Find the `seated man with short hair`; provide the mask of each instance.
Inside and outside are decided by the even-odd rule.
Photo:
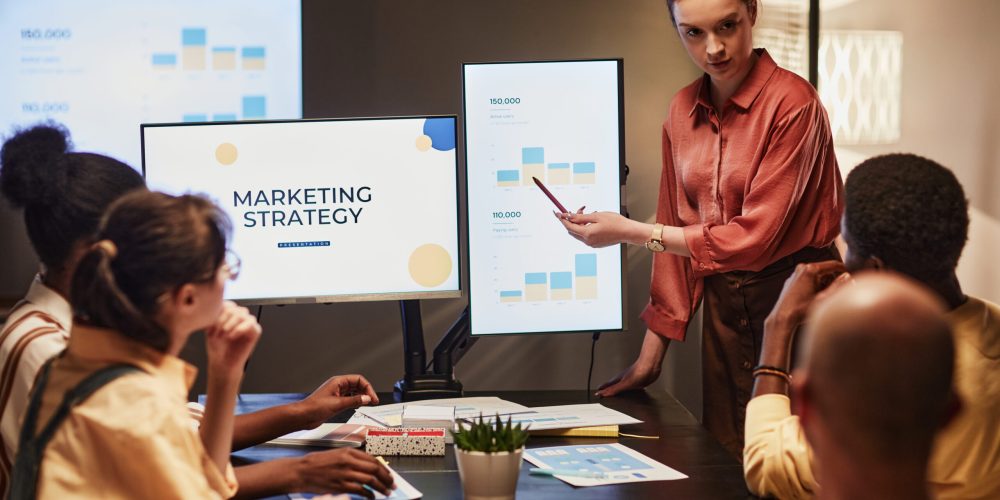
[[[811,314],[804,345],[803,368],[796,370],[792,384],[794,402],[804,433],[814,452],[817,470],[825,485],[817,497],[837,499],[930,499],[930,491],[925,477],[935,433],[948,419],[954,398],[951,388],[954,353],[950,326],[944,316],[944,304],[931,291],[913,281],[892,273],[868,273],[857,278],[855,285],[838,289]]]
[[[908,154],[895,154],[871,158],[852,170],[845,183],[846,207],[842,222],[843,237],[848,246],[844,265],[836,262],[803,265],[787,282],[782,295],[767,321],[759,364],[788,369],[794,335],[815,297],[839,273],[867,268],[893,270],[921,282],[940,296],[949,307],[948,320],[952,326],[956,353],[955,386],[963,407],[951,424],[939,433],[931,459],[927,478],[937,498],[1000,498],[1000,306],[963,294],[954,270],[967,238],[969,223],[966,198],[959,182],[949,170],[926,158]],[[754,494],[784,498],[808,498],[816,494],[823,482],[815,478],[811,451],[802,434],[799,418],[791,414],[785,381],[779,377],[760,373],[755,379],[754,393],[747,410],[744,470],[748,486]],[[897,354],[907,356],[905,349]]]

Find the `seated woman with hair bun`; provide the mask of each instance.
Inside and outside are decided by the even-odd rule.
[[[72,151],[68,130],[56,124],[42,124],[18,131],[5,142],[0,153],[0,192],[14,208],[22,208],[29,239],[42,267],[23,300],[10,312],[7,323],[0,327],[0,451],[0,492],[6,491],[31,388],[43,364],[67,347],[73,325],[73,308],[70,303],[70,281],[83,255],[97,242],[98,223],[110,204],[125,194],[145,187],[142,177],[128,165],[104,155]],[[355,449],[341,448],[238,467],[235,472],[240,484],[238,496],[252,498],[291,492],[365,492],[363,484],[386,493],[393,482],[388,470],[367,454]],[[366,404],[378,404],[378,399],[368,381],[358,374],[330,377],[306,399],[235,417],[232,446],[236,449],[264,442],[293,431],[313,428],[337,413]],[[106,241],[97,246],[112,254],[116,248]]]

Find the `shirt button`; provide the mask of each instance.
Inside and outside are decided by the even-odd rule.
[[[745,361],[741,364],[743,368],[748,370],[752,368],[752,366],[750,362],[749,361]]]
[[[702,263],[698,265],[700,270],[704,270],[706,269],[706,265]]]

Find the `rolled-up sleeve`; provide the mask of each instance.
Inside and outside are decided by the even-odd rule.
[[[695,277],[690,264],[691,259],[664,252],[653,254],[653,261],[650,292],[650,301],[641,316],[649,329],[662,336],[676,340],[684,340],[688,323],[701,299],[702,289],[702,281]],[[668,122],[663,126],[662,141],[663,166],[659,190],[660,195],[656,215],[657,222],[667,225],[678,226],[680,222],[676,212],[677,180],[673,161]]]
[[[745,479],[749,490],[759,496],[786,499],[805,499],[814,497],[818,486],[812,471],[811,452],[800,425],[798,417],[791,414],[789,398],[778,394],[769,394],[754,398],[747,404],[743,461]]]

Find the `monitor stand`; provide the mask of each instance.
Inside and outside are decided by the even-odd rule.
[[[463,385],[454,376],[454,366],[478,339],[469,335],[469,310],[467,306],[435,347],[432,364],[433,370],[428,371],[419,300],[404,300],[399,302],[403,329],[404,367],[404,377],[394,384],[394,399],[398,402],[461,397],[463,393]]]

